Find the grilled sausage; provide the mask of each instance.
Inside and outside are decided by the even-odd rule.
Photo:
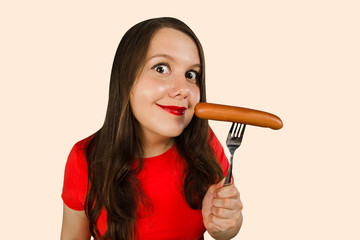
[[[200,118],[205,119],[223,121],[234,122],[252,125],[262,127],[266,127],[277,130],[282,128],[283,124],[280,118],[273,114],[257,110],[240,107],[208,103],[200,102],[195,107],[195,115]]]

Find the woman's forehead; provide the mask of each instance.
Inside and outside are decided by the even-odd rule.
[[[162,57],[172,58],[172,60],[176,60],[176,59],[180,60],[189,61],[193,64],[200,64],[200,62],[197,45],[195,43],[193,39],[184,33],[178,30],[170,28],[162,28],[155,32],[150,42],[147,54],[147,59],[153,58],[157,56]]]

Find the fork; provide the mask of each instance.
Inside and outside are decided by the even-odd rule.
[[[230,154],[230,162],[225,181],[224,185],[229,185],[231,182],[232,171],[233,163],[233,156],[235,151],[241,144],[245,129],[246,125],[247,124],[236,123],[232,123],[232,125],[230,129],[227,137],[226,144],[229,150]]]

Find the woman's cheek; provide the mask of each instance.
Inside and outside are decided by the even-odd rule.
[[[157,85],[156,83],[156,87],[155,89],[156,93],[158,93],[160,95],[164,95],[167,91],[169,87],[168,84],[162,83],[158,83]]]
[[[143,84],[141,89],[139,89],[142,94],[143,95],[153,99],[153,100],[157,100],[157,98],[160,98],[164,96],[168,89],[168,84],[167,84],[163,81],[150,80],[145,82],[148,84]]]
[[[192,96],[193,100],[193,104],[195,105],[200,102],[200,90],[198,86],[197,86],[193,88],[191,94],[193,97]]]

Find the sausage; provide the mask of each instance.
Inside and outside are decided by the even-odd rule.
[[[216,104],[211,103],[199,102],[195,107],[195,115],[199,118],[213,120],[223,121],[234,122],[252,125],[262,127],[267,127],[276,130],[281,129],[283,126],[281,119],[277,116],[273,114],[257,110],[247,108]]]

